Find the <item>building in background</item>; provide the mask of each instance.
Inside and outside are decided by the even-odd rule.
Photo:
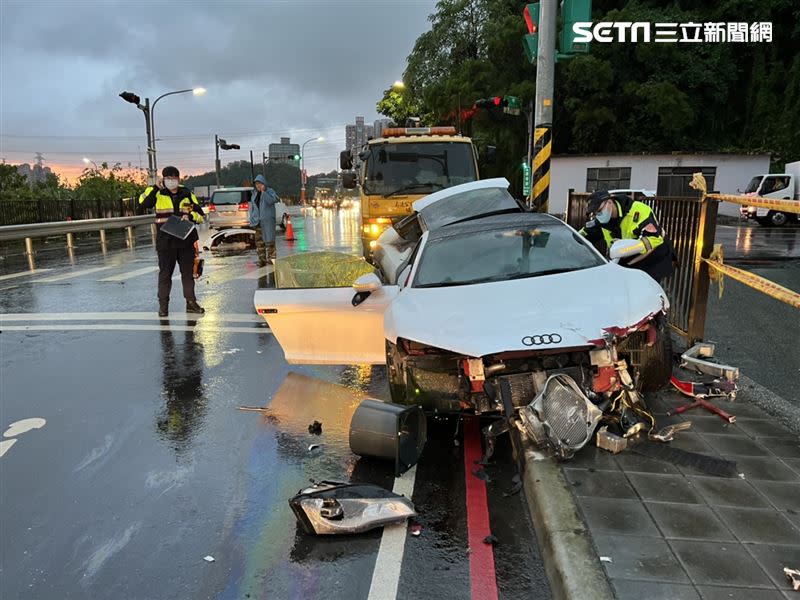
[[[20,175],[24,176],[29,184],[38,183],[42,183],[46,181],[49,175],[52,175],[52,170],[43,164],[44,158],[41,153],[36,153],[35,158],[36,162],[32,165],[25,163],[17,165],[17,171]]]
[[[354,164],[359,164],[358,154],[363,146],[369,138],[373,137],[373,125],[366,125],[363,115],[355,117],[355,124],[346,125],[345,137],[346,143],[346,149],[351,151],[354,158]]]
[[[385,128],[389,127],[391,120],[387,118],[382,118],[374,121],[373,128],[373,137],[377,138],[381,137]]]
[[[271,163],[280,163],[291,164],[299,168],[300,164],[300,158],[296,160],[292,157],[300,155],[300,145],[291,143],[289,137],[281,137],[280,142],[268,144],[268,155]]]
[[[595,155],[564,155],[552,156],[551,167],[550,213],[565,213],[569,189],[579,192],[615,189],[639,189],[655,191],[658,196],[696,196],[697,192],[688,186],[694,172],[702,172],[707,182],[709,190],[735,194],[738,189],[744,189],[753,175],[769,173],[770,155],[720,154],[676,154],[641,155],[619,154]],[[721,203],[719,209],[721,214],[738,215],[739,206],[729,203]]]

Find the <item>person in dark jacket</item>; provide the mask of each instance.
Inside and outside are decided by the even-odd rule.
[[[159,317],[167,317],[173,275],[176,263],[180,267],[181,278],[187,313],[204,314],[204,309],[198,304],[195,294],[195,284],[193,270],[199,236],[195,228],[186,239],[182,240],[161,231],[161,227],[172,214],[197,224],[204,223],[204,213],[199,202],[193,193],[186,187],[179,185],[180,174],[175,166],[168,166],[163,169],[161,182],[147,188],[139,198],[140,208],[155,209],[157,229],[156,246],[159,267],[158,286]]]
[[[256,231],[256,243],[260,266],[266,266],[268,258],[275,259],[276,219],[276,210],[275,205],[280,199],[272,188],[267,186],[266,179],[261,175],[257,175],[254,182],[255,186],[249,204],[249,223]]]
[[[607,255],[614,240],[625,239],[638,239],[641,244],[630,250],[628,255],[619,260],[622,266],[643,270],[660,283],[672,273],[674,252],[671,242],[648,205],[623,194],[612,195],[605,191],[598,191],[591,194],[588,199],[587,210],[590,219],[580,233],[585,236],[597,247]]]

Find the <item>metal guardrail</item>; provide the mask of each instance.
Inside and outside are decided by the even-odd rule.
[[[141,215],[143,216],[122,217],[103,219],[91,219],[42,223],[35,223],[16,225],[0,226],[0,241],[9,241],[30,238],[38,238],[59,235],[65,235],[83,232],[120,229],[155,223],[155,215]]]
[[[650,205],[658,220],[671,240],[678,259],[678,264],[673,274],[663,285],[670,300],[670,324],[686,341],[688,347],[703,339],[710,279],[708,265],[704,259],[708,259],[713,249],[717,218],[718,202],[697,197],[670,197],[654,198],[636,194],[635,199]],[[577,193],[570,190],[565,221],[579,231],[586,222],[586,207],[589,193]]]
[[[0,202],[0,226],[55,222],[59,221],[123,217],[136,215],[136,198],[113,199],[109,198],[51,199],[23,200],[3,198]]]

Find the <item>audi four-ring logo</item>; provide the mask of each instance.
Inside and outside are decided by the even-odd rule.
[[[563,339],[559,334],[551,333],[552,334],[547,334],[528,336],[522,337],[522,344],[526,346],[534,346],[560,343]]]

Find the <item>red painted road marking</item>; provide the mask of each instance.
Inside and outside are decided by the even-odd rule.
[[[481,467],[474,463],[482,458],[481,437],[478,418],[474,417],[464,417],[464,466],[465,472],[467,519],[471,589],[471,599],[476,600],[496,600],[498,597],[493,550],[493,545],[484,543],[484,538],[491,534],[486,486],[484,481],[473,475],[473,471]]]

